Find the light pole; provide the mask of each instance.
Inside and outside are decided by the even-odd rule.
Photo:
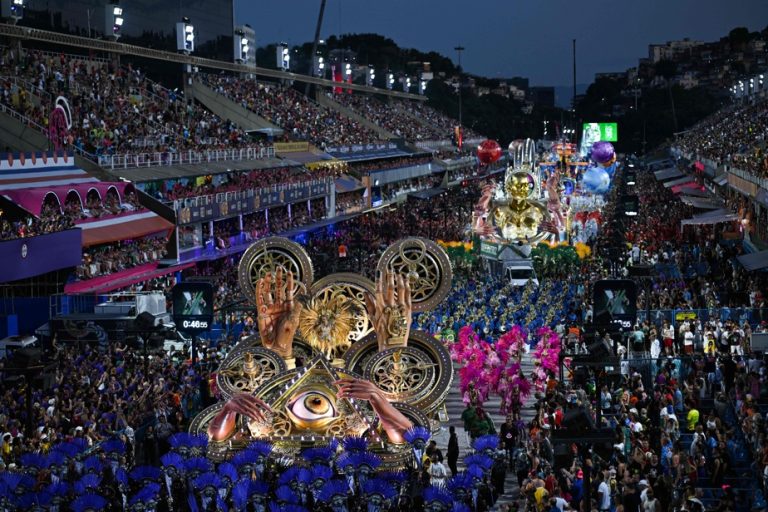
[[[459,78],[459,88],[458,92],[459,96],[459,130],[462,131],[462,81],[461,77],[462,73],[461,62],[461,53],[466,49],[462,46],[458,46],[453,49],[457,52],[458,56]]]

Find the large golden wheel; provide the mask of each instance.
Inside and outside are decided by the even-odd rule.
[[[252,393],[262,384],[268,380],[272,379],[278,374],[287,370],[285,362],[278,354],[260,346],[243,346],[232,351],[222,363],[217,373],[217,384],[225,400],[236,394],[244,392]]]
[[[419,331],[411,331],[407,347],[390,349],[379,352],[375,335],[370,335],[353,345],[344,356],[345,366],[353,372],[362,374],[364,378],[376,384],[391,401],[404,402],[427,413],[431,413],[440,407],[448,393],[453,377],[453,365],[448,351],[442,344],[426,333]]]
[[[350,345],[373,332],[373,325],[366,311],[365,298],[366,293],[375,293],[375,283],[361,275],[353,273],[335,273],[322,278],[313,284],[310,290],[310,295],[315,298],[321,298],[327,301],[333,295],[339,293],[351,300],[356,310],[354,326],[349,335]]]
[[[425,238],[413,237],[399,240],[385,250],[378,262],[377,270],[382,273],[388,270],[407,275],[411,289],[412,312],[422,312],[430,310],[442,301],[450,292],[452,276],[452,267],[447,255],[443,249],[432,241]]]
[[[255,290],[256,281],[270,272],[274,272],[280,267],[293,272],[298,289],[303,286],[306,291],[312,284],[314,276],[312,263],[308,255],[302,246],[285,238],[279,237],[268,237],[254,243],[246,250],[241,259],[238,269],[238,278],[240,287],[243,293],[252,304],[256,303]]]

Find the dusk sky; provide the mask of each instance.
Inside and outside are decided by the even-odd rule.
[[[704,41],[716,40],[735,26],[745,26],[752,30],[762,30],[768,23],[768,0],[476,0],[472,2],[453,0],[328,0],[321,37],[342,33],[378,33],[391,38],[401,47],[411,47],[426,51],[435,50],[455,60],[456,52],[452,49],[459,44],[465,47],[461,62],[468,72],[491,77],[524,76],[530,78],[532,85],[569,85],[571,81],[571,40],[577,38],[578,83],[591,83],[596,72],[622,71],[636,64],[638,58],[647,55],[648,44],[687,37]],[[259,46],[280,41],[298,44],[312,39],[321,0],[235,0],[235,21],[239,24],[248,23],[255,29]]]

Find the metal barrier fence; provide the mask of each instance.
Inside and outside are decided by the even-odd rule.
[[[274,147],[254,147],[252,148],[211,150],[205,151],[197,151],[189,150],[176,153],[166,152],[158,152],[116,155],[104,155],[98,156],[98,164],[103,167],[112,169],[119,168],[132,168],[162,166],[194,164],[201,164],[219,161],[237,161],[258,159],[274,157]]]
[[[722,322],[729,320],[739,323],[741,326],[745,321],[753,327],[764,321],[768,321],[768,308],[736,308],[723,307],[719,308],[691,309],[682,309],[650,310],[650,319],[652,323],[658,326],[663,325],[664,321],[668,321],[673,327],[686,320],[700,320],[704,322],[711,320],[718,320]],[[637,320],[641,323],[645,321],[647,315],[645,310],[638,310],[637,315]]]

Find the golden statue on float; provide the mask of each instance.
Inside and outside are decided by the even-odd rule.
[[[497,187],[491,184],[484,186],[480,200],[475,209],[472,230],[487,240],[499,243],[514,244],[532,244],[540,241],[550,235],[549,214],[547,206],[534,199],[537,195],[539,187],[534,169],[535,165],[535,143],[530,139],[523,141],[515,141],[509,145],[512,164],[507,169],[503,186]]]
[[[362,276],[350,273],[333,274],[313,283],[312,264],[302,247],[288,240],[274,237],[257,242],[246,251],[239,266],[239,279],[245,295],[255,303],[259,335],[244,340],[229,354],[217,372],[216,379],[223,401],[199,413],[189,430],[209,435],[209,455],[220,458],[255,439],[265,439],[288,451],[348,436],[364,436],[379,449],[383,462],[394,468],[410,453],[402,445],[404,431],[417,424],[435,429],[445,417],[444,401],[453,377],[453,366],[446,348],[424,332],[411,332],[411,313],[431,309],[448,294],[452,274],[449,260],[441,248],[429,240],[414,238],[403,239],[385,251],[379,263],[376,284]]]

